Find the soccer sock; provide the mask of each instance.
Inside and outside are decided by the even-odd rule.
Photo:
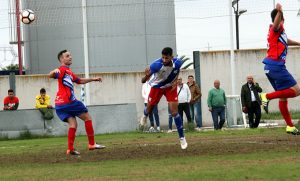
[[[266,95],[267,99],[272,100],[270,99],[283,98],[289,98],[296,97],[296,95],[295,91],[289,88],[287,89],[281,90],[270,93],[269,93]]]
[[[76,132],[76,128],[69,128],[68,133],[68,149],[72,151],[74,150],[74,144]]]
[[[94,137],[94,131],[92,123],[92,120],[88,120],[86,121],[85,122],[85,127],[89,143],[89,145],[93,145],[95,144]]]
[[[174,121],[176,125],[179,136],[179,138],[180,138],[184,137],[183,128],[182,120],[181,116],[177,113],[178,114],[174,117]]]
[[[291,127],[295,126],[294,125],[292,122],[290,114],[288,110],[288,101],[279,101],[279,108],[281,113],[283,117],[286,122],[287,125]]]

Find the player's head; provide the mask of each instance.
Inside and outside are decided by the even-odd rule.
[[[173,52],[172,48],[168,47],[165,47],[162,51],[162,57],[163,63],[165,66],[172,65],[173,53]]]
[[[271,18],[273,23],[274,23],[276,15],[277,15],[278,11],[277,9],[273,9],[271,13]],[[282,14],[281,21],[284,22],[283,12]]]
[[[8,90],[8,95],[10,98],[14,97],[14,91],[11,89]]]
[[[46,93],[46,92],[45,88],[41,88],[40,91],[40,93],[41,97],[45,97]]]
[[[62,65],[66,65],[68,66],[72,64],[72,58],[71,53],[67,50],[63,50],[59,52],[57,56],[57,57],[59,61]]]
[[[219,80],[215,80],[214,83],[214,87],[217,89],[221,88],[220,87],[220,81]]]
[[[193,75],[189,75],[188,77],[188,81],[189,83],[193,83],[194,81],[194,76]]]

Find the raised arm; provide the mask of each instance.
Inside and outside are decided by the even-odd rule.
[[[80,78],[79,84],[80,83],[81,84],[85,84],[90,82],[97,81],[102,82],[102,78],[101,77],[97,77],[95,78]]]
[[[295,41],[290,39],[288,39],[288,42],[287,42],[289,46],[300,46],[300,42]]]
[[[274,31],[278,31],[280,28],[280,24],[282,20],[283,14],[282,9],[282,5],[278,3],[276,4],[276,8],[278,11],[275,18],[273,23],[273,27]]]

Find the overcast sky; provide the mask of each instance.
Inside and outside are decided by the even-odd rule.
[[[186,55],[192,58],[192,52],[196,50],[204,51],[211,50],[221,50],[230,48],[229,29],[229,11],[228,0],[175,0],[176,19],[177,51],[179,55]],[[247,9],[247,12],[241,15],[239,19],[240,35],[240,49],[257,48],[266,48],[267,45],[266,38],[270,21],[270,12],[273,8],[274,0],[240,0],[239,3],[240,9]],[[281,1],[277,1],[282,3],[284,12],[286,33],[290,39],[300,40],[300,18],[297,14],[300,7],[300,0],[283,0]],[[9,47],[8,10],[7,0],[0,0],[0,47]],[[3,52],[0,51],[0,61],[3,61]],[[235,33],[235,19],[233,19],[234,26],[233,28]],[[7,59],[12,59],[8,54]]]

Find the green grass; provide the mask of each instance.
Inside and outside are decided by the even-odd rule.
[[[262,118],[260,119],[265,120],[281,120],[283,119],[281,114],[278,110],[278,112],[270,112],[269,114],[263,113],[262,114]],[[292,119],[300,119],[300,111],[290,111],[291,116],[292,114]]]
[[[85,151],[80,158],[76,158],[68,159],[64,154],[67,138],[63,137],[21,140],[0,141],[0,180],[131,180],[214,180],[219,181],[230,180],[298,180],[298,174],[300,167],[299,151],[300,137],[297,137],[285,134],[284,128],[273,128],[271,129],[253,129],[226,131],[190,132],[185,135],[190,142],[189,150],[185,151],[181,151],[178,147],[180,145],[172,145],[177,139],[177,134],[157,134],[129,133],[117,134],[97,135],[96,138],[109,147],[104,152],[98,151],[89,152]],[[102,159],[101,154],[106,154],[125,147],[132,148],[145,143],[156,143],[154,151],[161,151],[161,156],[153,154],[147,152],[144,157],[118,159]],[[85,150],[86,136],[80,136],[76,138],[76,146],[80,150]],[[96,160],[89,160],[85,157],[95,156]],[[14,158],[18,158],[31,161],[27,162],[22,160],[14,160]],[[171,147],[171,151],[167,153],[163,151]],[[43,155],[40,160],[34,156],[39,155]],[[145,151],[152,147],[144,146]],[[41,159],[49,158],[49,160],[43,160]],[[195,155],[190,153],[195,151]],[[123,151],[118,154],[124,154]],[[134,151],[129,154],[135,154]],[[10,157],[13,161],[10,163]]]

